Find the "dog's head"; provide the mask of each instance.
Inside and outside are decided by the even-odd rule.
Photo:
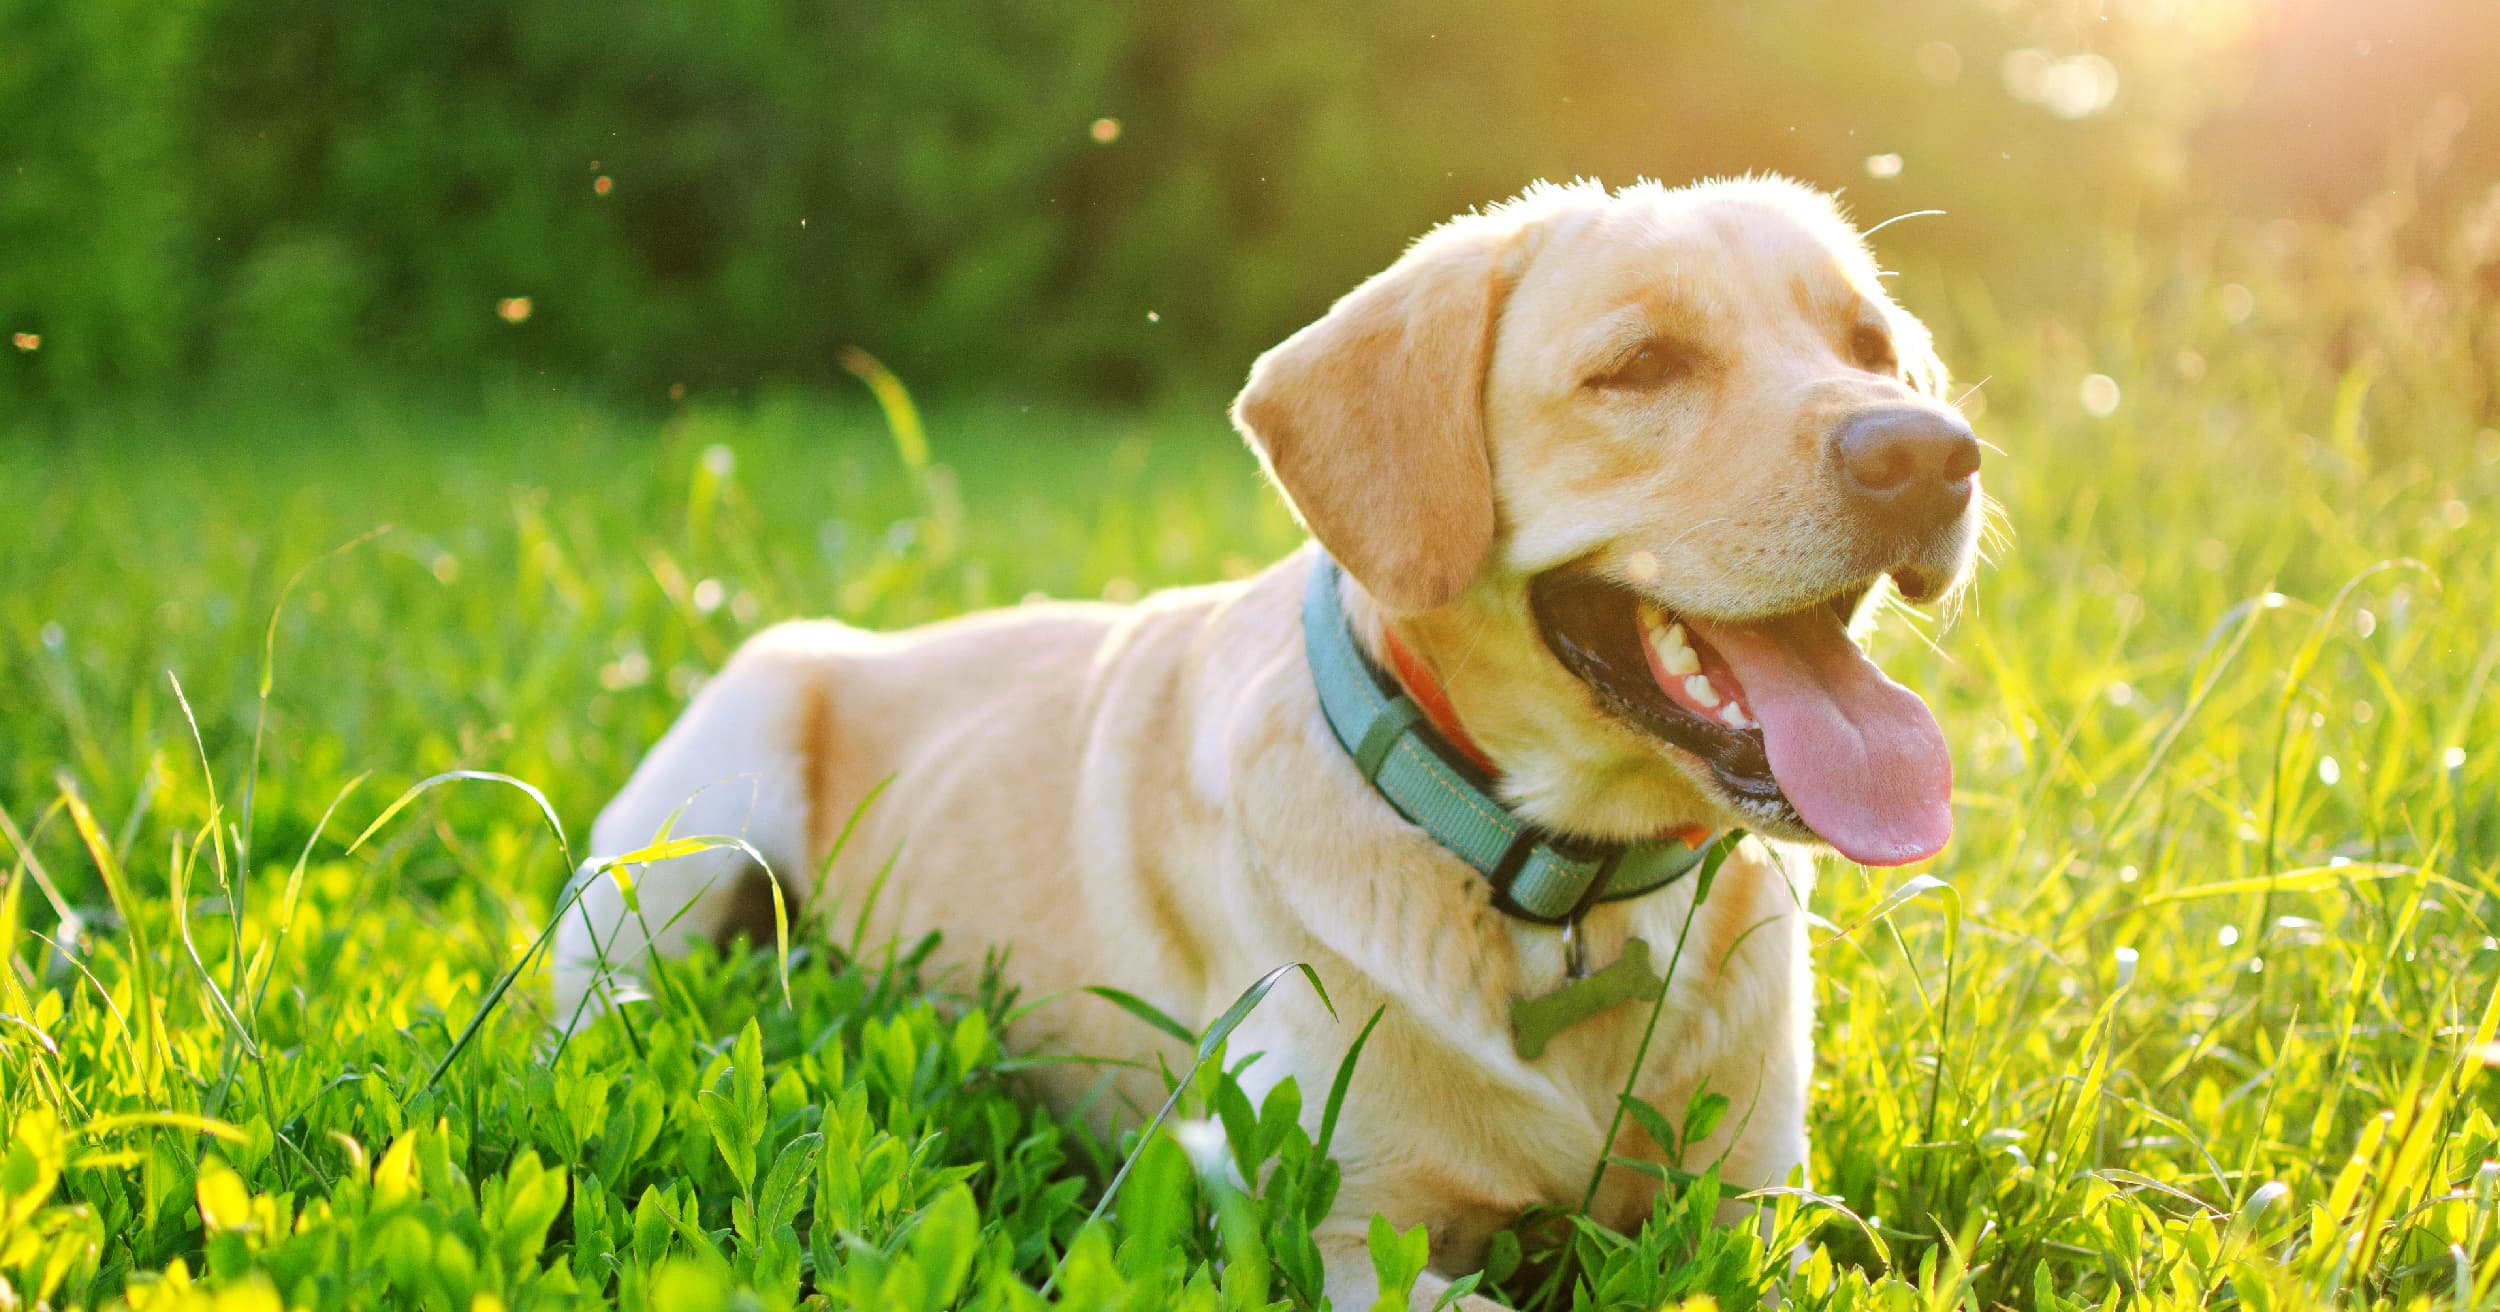
[[[1628,832],[1700,808],[1779,837],[1821,840],[1862,861],[1891,864],[1930,856],[1949,836],[1951,764],[1926,707],[1859,653],[1846,628],[1881,579],[1915,602],[1945,597],[1968,578],[1982,519],[1977,439],[1943,395],[1944,371],[1921,324],[1890,301],[1863,240],[1825,195],[1779,180],[1744,180],[1676,188],[1536,187],[1509,204],[1447,223],[1255,364],[1234,416],[1311,532],[1397,624],[1440,642],[1434,659],[1515,797],[1550,823]]]

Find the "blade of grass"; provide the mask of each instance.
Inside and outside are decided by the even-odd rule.
[[[1746,835],[1742,830],[1731,830],[1715,842],[1693,877],[1695,885],[1674,948],[1633,1057],[1624,1086],[1620,1091],[1598,1155],[1577,1210],[1585,1218],[1595,1201],[1624,1118],[1626,1101],[1637,1096],[1637,1084],[1680,962],[1690,938],[1694,916],[1706,898],[1722,866]]]
[[[144,909],[103,837],[93,815],[72,781],[64,775],[56,780],[74,828],[90,853],[123,924],[134,991],[134,1005],[140,1014],[147,1058],[141,1070],[143,1088],[153,1095],[174,1063],[162,1013],[164,999],[157,985],[154,955],[145,930]]]

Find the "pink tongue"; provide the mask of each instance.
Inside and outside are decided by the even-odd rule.
[[[1689,621],[1741,683],[1744,701],[1763,729],[1773,776],[1807,825],[1842,854],[1868,865],[1900,865],[1934,856],[1950,837],[1952,767],[1941,729],[1920,697],[1889,678],[1849,640],[1838,617],[1817,606],[1793,615],[1747,625]]]

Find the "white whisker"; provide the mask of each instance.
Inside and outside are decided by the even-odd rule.
[[[1862,236],[1869,237],[1898,222],[1919,217],[1944,216],[1947,212],[1940,209],[1929,209],[1903,213],[1873,225],[1863,230]]]

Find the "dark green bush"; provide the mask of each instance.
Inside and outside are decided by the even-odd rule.
[[[382,6],[329,0],[0,0],[0,331],[41,337],[0,365],[0,394],[80,399],[222,371],[320,381],[352,368],[436,378],[542,373],[655,396],[676,382],[709,389],[831,377],[840,346],[864,345],[920,386],[1121,397],[1175,382],[1222,383],[1433,220],[1544,176],[1665,177],[1776,168],[1850,191],[1868,220],[1926,207],[1953,213],[1886,234],[1885,254],[2065,286],[2092,264],[2086,221],[2200,186],[2338,203],[2374,186],[2385,145],[2421,119],[2493,105],[2494,26],[2474,0],[2315,4],[2302,23],[2253,27],[2231,6],[1934,0],[1887,6],[1601,0],[1551,7],[1468,0],[1329,7],[1230,0],[1185,5],[1069,6],[1018,0],[745,0],[729,5],[472,0]],[[2071,118],[2012,91],[2005,56],[2016,49],[2110,58],[2116,96]],[[2491,125],[2472,115],[2460,156],[2493,153]],[[2350,86],[2323,114],[2316,89],[2330,78]],[[1875,177],[1868,157],[1898,154],[1900,173]],[[519,323],[496,313],[507,297],[530,302]],[[2213,121],[2226,97],[2254,108]]]

